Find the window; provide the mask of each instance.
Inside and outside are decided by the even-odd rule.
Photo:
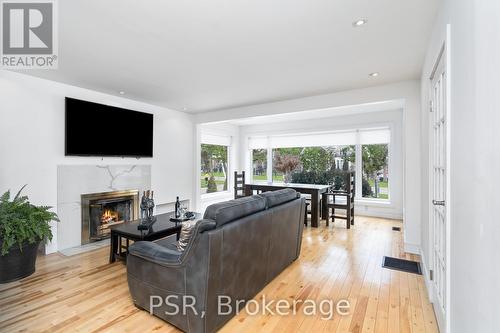
[[[227,191],[228,189],[228,146],[211,144],[201,144],[201,176],[200,180],[201,186],[201,194],[220,192]]]
[[[387,127],[372,128],[354,129],[331,132],[323,132],[292,134],[283,134],[249,137],[248,142],[249,152],[253,153],[252,161],[254,180],[278,182],[318,184],[335,184],[336,190],[344,187],[344,177],[343,172],[349,171],[355,173],[356,181],[356,198],[386,200],[390,199],[389,176],[389,151],[391,139],[391,128]],[[266,172],[267,176],[263,175],[265,167],[259,168],[259,161],[272,160],[272,168]],[[263,155],[268,154],[267,160]]]
[[[362,145],[362,170],[363,175],[362,192],[362,196],[365,198],[389,199],[389,185],[388,162],[388,144],[372,144],[370,145]]]
[[[252,149],[252,170],[253,180],[258,182],[260,181],[267,182],[267,149]]]

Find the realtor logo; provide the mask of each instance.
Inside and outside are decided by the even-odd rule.
[[[57,38],[55,0],[51,0],[27,2],[8,0],[1,1],[2,19],[2,45],[1,64],[3,68],[22,69],[39,68],[53,69],[57,68]]]

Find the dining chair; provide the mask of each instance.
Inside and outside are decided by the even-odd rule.
[[[354,225],[354,208],[355,186],[355,180],[353,172],[347,172],[345,180],[345,188],[340,190],[332,190],[328,193],[326,193],[326,200],[325,204],[327,209],[326,224],[328,227],[330,218],[332,218],[332,222],[335,222],[335,219],[341,219],[346,220],[346,228],[350,229],[351,225]],[[338,215],[335,210],[345,210],[346,214],[344,215]],[[332,212],[330,216],[330,208]]]

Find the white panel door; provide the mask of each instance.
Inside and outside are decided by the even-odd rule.
[[[430,206],[431,230],[431,268],[433,273],[432,282],[432,295],[436,316],[441,328],[446,327],[445,322],[446,314],[448,305],[446,301],[448,292],[447,287],[447,240],[447,211],[446,207],[447,203],[447,175],[448,171],[447,150],[447,84],[445,58],[443,53],[431,78],[431,103],[430,126],[431,168],[431,197],[432,201]]]

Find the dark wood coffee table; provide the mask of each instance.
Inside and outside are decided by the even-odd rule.
[[[156,222],[152,224],[149,230],[138,230],[138,225],[140,224],[140,220],[131,221],[110,227],[111,231],[110,235],[111,239],[109,263],[113,263],[118,259],[126,260],[126,256],[130,242],[131,241],[152,241],[164,238],[177,233],[177,240],[181,229],[181,222],[171,222],[170,218],[175,212],[170,212],[164,214],[156,215]],[[195,220],[201,219],[201,214],[196,213]],[[126,240],[125,245],[123,245],[122,239]]]

